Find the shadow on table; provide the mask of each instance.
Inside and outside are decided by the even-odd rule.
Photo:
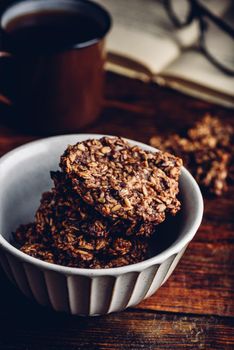
[[[70,349],[74,350],[83,349],[89,350],[104,349],[119,349],[119,343],[121,348],[129,347],[132,344],[146,344],[147,349],[151,344],[151,340],[148,345],[144,333],[141,329],[140,325],[143,319],[151,324],[155,328],[155,316],[150,314],[139,313],[134,310],[102,316],[92,317],[83,317],[73,316],[63,313],[56,313],[48,308],[37,305],[36,303],[25,298],[7,279],[1,271],[0,276],[1,289],[0,312],[1,325],[0,334],[0,350],[22,349],[45,350],[66,350]]]

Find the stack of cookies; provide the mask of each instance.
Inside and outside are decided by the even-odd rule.
[[[214,194],[218,196],[222,195],[227,189],[228,180],[233,176],[233,152],[234,130],[232,126],[225,123],[217,117],[206,114],[203,118],[195,123],[193,127],[187,130],[186,135],[173,134],[166,137],[160,136],[153,136],[150,141],[151,145],[164,151],[172,152],[183,159],[183,161],[188,168],[192,173],[198,183],[204,191]]]
[[[73,146],[69,146],[61,158],[60,166],[62,171],[50,172],[54,185],[52,189],[42,195],[41,203],[36,213],[34,222],[27,225],[21,225],[14,234],[16,244],[23,252],[45,261],[66,266],[86,268],[105,268],[122,266],[139,262],[148,257],[148,248],[150,237],[157,231],[156,226],[165,220],[168,214],[176,215],[180,208],[180,203],[177,197],[179,189],[178,182],[182,163],[180,159],[167,153],[158,152],[152,153],[131,145],[123,139],[116,137],[104,137],[100,140],[95,139],[80,142]]]

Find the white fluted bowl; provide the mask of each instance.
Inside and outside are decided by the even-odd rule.
[[[64,311],[77,315],[99,315],[121,310],[137,304],[144,299],[152,295],[170,276],[183,254],[188,244],[194,236],[201,222],[203,211],[203,201],[198,185],[188,171],[183,168],[180,183],[180,193],[182,204],[182,209],[177,219],[172,219],[169,227],[165,224],[159,225],[165,229],[152,244],[152,258],[139,263],[123,267],[104,269],[90,269],[72,268],[48,263],[29,256],[23,253],[10,244],[11,234],[20,224],[32,221],[42,193],[50,188],[52,184],[49,175],[50,170],[58,169],[59,158],[68,144],[74,144],[79,141],[91,138],[99,138],[104,135],[82,134],[52,137],[29,143],[13,150],[0,159],[0,264],[9,278],[27,297],[32,297],[39,303],[43,305],[50,305],[55,311]],[[150,151],[155,151],[155,149],[142,143],[129,140],[130,142]],[[164,243],[159,244],[160,238]],[[165,244],[165,238],[169,240]]]

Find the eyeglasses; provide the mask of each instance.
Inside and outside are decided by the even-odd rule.
[[[212,13],[204,6],[196,0],[164,0],[165,7],[170,18],[176,27],[182,28],[190,24],[194,19],[198,19],[200,28],[199,47],[203,53],[215,66],[228,75],[234,76],[234,30],[226,23],[221,19]]]

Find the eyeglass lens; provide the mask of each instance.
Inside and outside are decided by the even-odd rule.
[[[171,0],[169,2],[171,13],[171,15],[175,18],[173,18],[178,24],[182,26],[187,24],[191,13],[191,2],[188,0]]]
[[[203,20],[205,23],[205,29],[203,33],[202,41],[203,43],[203,47],[210,57],[212,57],[216,62],[218,64],[222,67],[230,71],[230,72],[234,72],[234,38],[229,35],[219,27],[212,21],[207,18]]]
[[[203,49],[207,54],[210,59],[218,66],[224,69],[228,73],[233,74],[234,70],[234,38],[228,34],[211,20],[209,18],[202,16],[200,19],[200,23],[202,23],[201,37],[200,41]],[[192,18],[192,4],[191,0],[169,0],[168,13],[173,21],[177,26],[181,27],[185,26],[191,22]]]

